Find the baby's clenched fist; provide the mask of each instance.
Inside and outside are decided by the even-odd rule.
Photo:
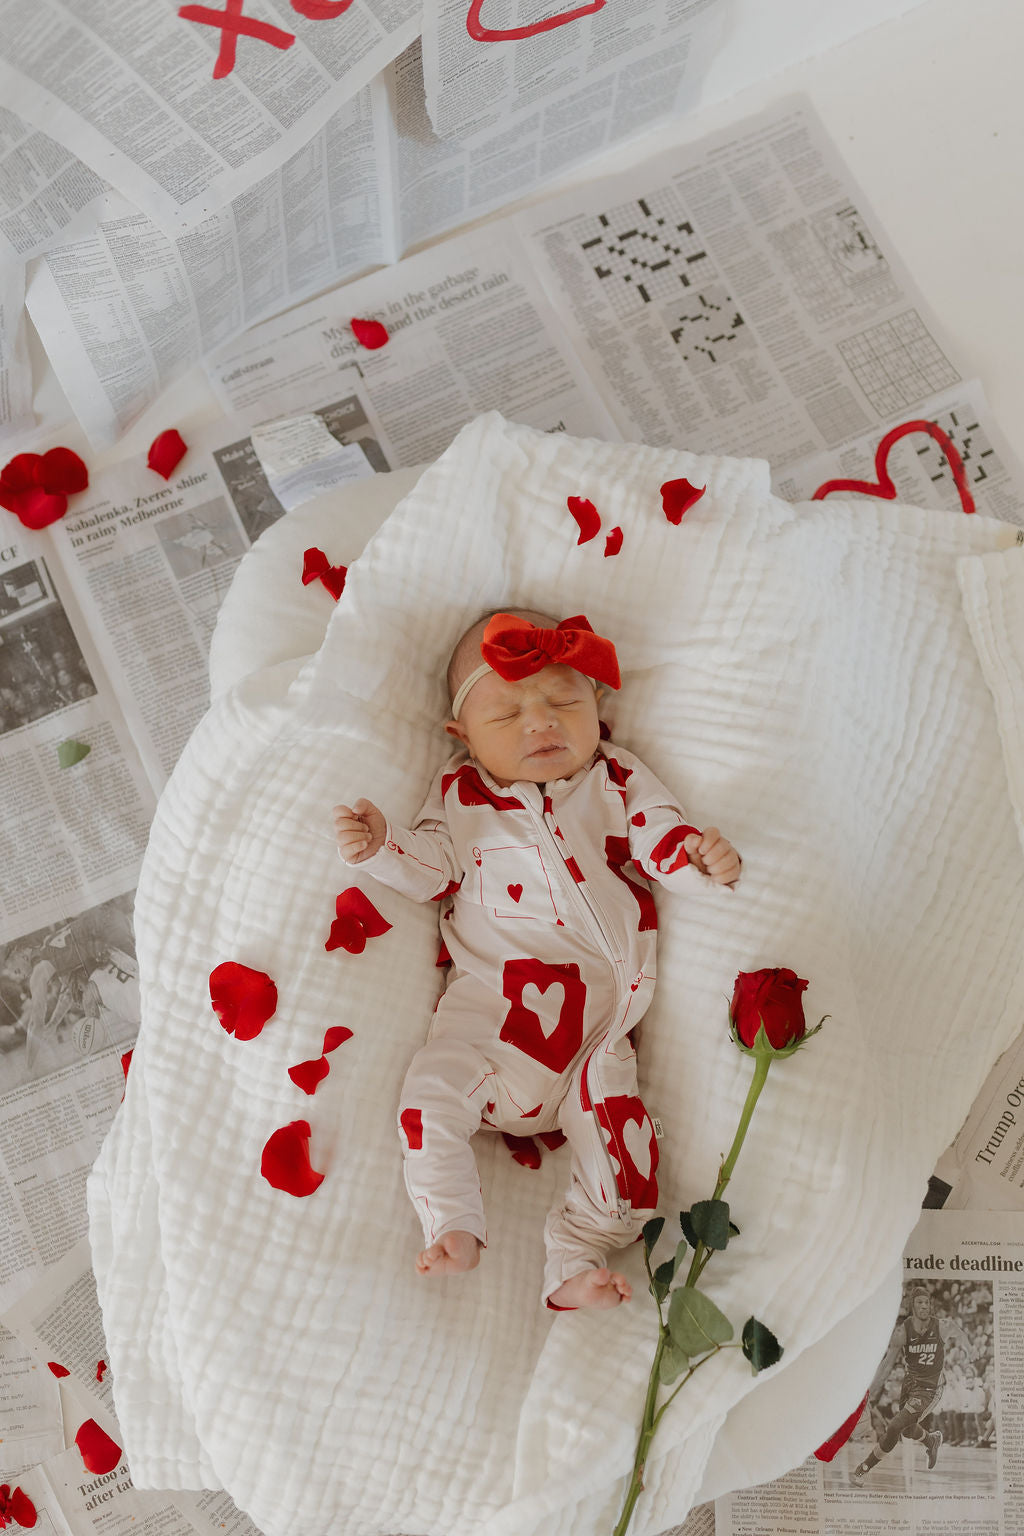
[[[358,799],[352,807],[342,804],[335,806],[332,813],[339,852],[345,863],[358,864],[373,856],[383,844],[386,834],[386,820],[382,812],[368,800]]]

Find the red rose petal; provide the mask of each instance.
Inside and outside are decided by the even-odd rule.
[[[600,517],[594,505],[589,499],[570,495],[567,499],[567,507],[580,529],[577,546],[592,540],[600,530],[601,522]]]
[[[10,1497],[8,1505],[8,1512],[17,1524],[23,1528],[30,1529],[34,1527],[37,1521],[37,1512],[33,1503],[20,1487],[16,1487]]]
[[[299,1119],[273,1132],[264,1147],[261,1162],[261,1175],[271,1186],[299,1198],[310,1196],[323,1182],[324,1175],[314,1170],[310,1164],[308,1144],[312,1129],[307,1121]]]
[[[604,553],[606,557],[617,555],[621,549],[623,541],[623,532],[621,527],[617,526],[607,536],[605,549]]]
[[[0,471],[0,489],[11,492],[21,492],[36,489],[41,483],[38,476],[39,467],[41,463],[41,456],[34,453],[22,453],[14,456]]]
[[[225,1030],[241,1042],[257,1038],[265,1023],[276,1013],[278,998],[276,985],[269,975],[233,961],[228,961],[216,966],[209,976],[209,988],[212,1007]]]
[[[167,481],[187,451],[187,446],[177,429],[167,429],[155,438],[148,449],[147,466]]]
[[[541,1168],[542,1154],[532,1137],[521,1137],[506,1133],[502,1133],[502,1138],[512,1154],[514,1160],[522,1166],[535,1170]]]
[[[867,1391],[854,1411],[833,1434],[813,1453],[816,1459],[823,1462],[831,1462],[844,1444],[850,1439],[869,1398]]]
[[[120,1061],[126,1083],[133,1053],[133,1049],[122,1054]]]
[[[101,1359],[97,1363],[95,1378],[97,1382],[102,1382],[105,1373],[108,1367],[106,1362]]]
[[[311,547],[304,552],[304,563],[301,580],[304,586],[319,579],[337,602],[343,592],[347,576],[347,567],[343,565],[332,566],[323,551],[315,547]]]
[[[50,1371],[58,1379],[66,1377],[70,1375],[69,1370],[62,1365],[53,1361],[46,1362]]]
[[[380,321],[353,318],[350,322],[351,329],[357,341],[363,346],[371,350],[377,350],[388,342],[389,336],[385,327]]]
[[[665,482],[661,487],[663,509],[668,520],[674,525],[679,525],[684,514],[704,496],[707,487],[694,487],[685,477]]]
[[[342,947],[351,954],[361,953],[365,949],[366,933],[358,919],[349,914],[344,914],[333,921],[325,947],[328,952]]]
[[[308,1095],[312,1095],[321,1081],[326,1077],[330,1069],[326,1057],[308,1060],[288,1068],[288,1076],[300,1089]]]
[[[119,1464],[122,1454],[121,1447],[116,1444],[93,1419],[88,1419],[80,1427],[75,1436],[75,1442],[79,1450],[86,1470],[97,1475],[102,1475],[113,1470]]]
[[[48,526],[60,519],[67,512],[67,497],[61,494],[54,495],[38,489],[15,492],[0,486],[0,505],[12,512],[25,527],[36,531]]]
[[[333,1051],[353,1036],[352,1030],[342,1026],[332,1026],[326,1031],[322,1048],[325,1055]]]
[[[88,487],[89,481],[87,467],[78,454],[63,446],[58,446],[43,454],[36,471],[38,483],[44,490],[53,495],[66,495],[78,493]]]

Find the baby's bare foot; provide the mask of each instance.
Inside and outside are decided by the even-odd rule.
[[[630,1283],[623,1275],[603,1267],[584,1271],[571,1277],[553,1292],[549,1299],[554,1306],[562,1308],[582,1308],[586,1307],[609,1308],[631,1299],[632,1291]]]
[[[475,1235],[461,1230],[455,1230],[447,1233],[436,1243],[419,1254],[416,1263],[417,1271],[421,1274],[439,1275],[465,1272],[478,1266],[481,1245]]]

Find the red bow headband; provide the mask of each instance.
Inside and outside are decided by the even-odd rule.
[[[595,633],[585,616],[579,615],[562,620],[554,629],[537,628],[526,620],[507,613],[497,613],[488,621],[481,644],[481,656],[498,675],[507,680],[518,680],[534,674],[549,665],[566,665],[616,690],[622,686],[614,643]]]

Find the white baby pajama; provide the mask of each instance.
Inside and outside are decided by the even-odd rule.
[[[588,765],[566,780],[500,786],[462,751],[439,773],[413,830],[389,824],[385,845],[359,869],[420,901],[442,896],[441,936],[453,963],[424,1047],[414,1057],[403,1086],[399,1114],[406,1182],[428,1246],[450,1230],[467,1230],[486,1242],[482,1196],[469,1138],[482,1125],[522,1136],[561,1130],[572,1147],[568,1189],[547,1220],[544,1299],[573,1274],[604,1263],[608,1251],[631,1242],[657,1205],[657,1146],[652,1125],[638,1093],[635,1056],[629,1034],[650,1003],[655,977],[656,913],[646,874],[683,889],[712,884],[689,864],[682,842],[692,828],[663,784],[630,753],[605,742]]]

